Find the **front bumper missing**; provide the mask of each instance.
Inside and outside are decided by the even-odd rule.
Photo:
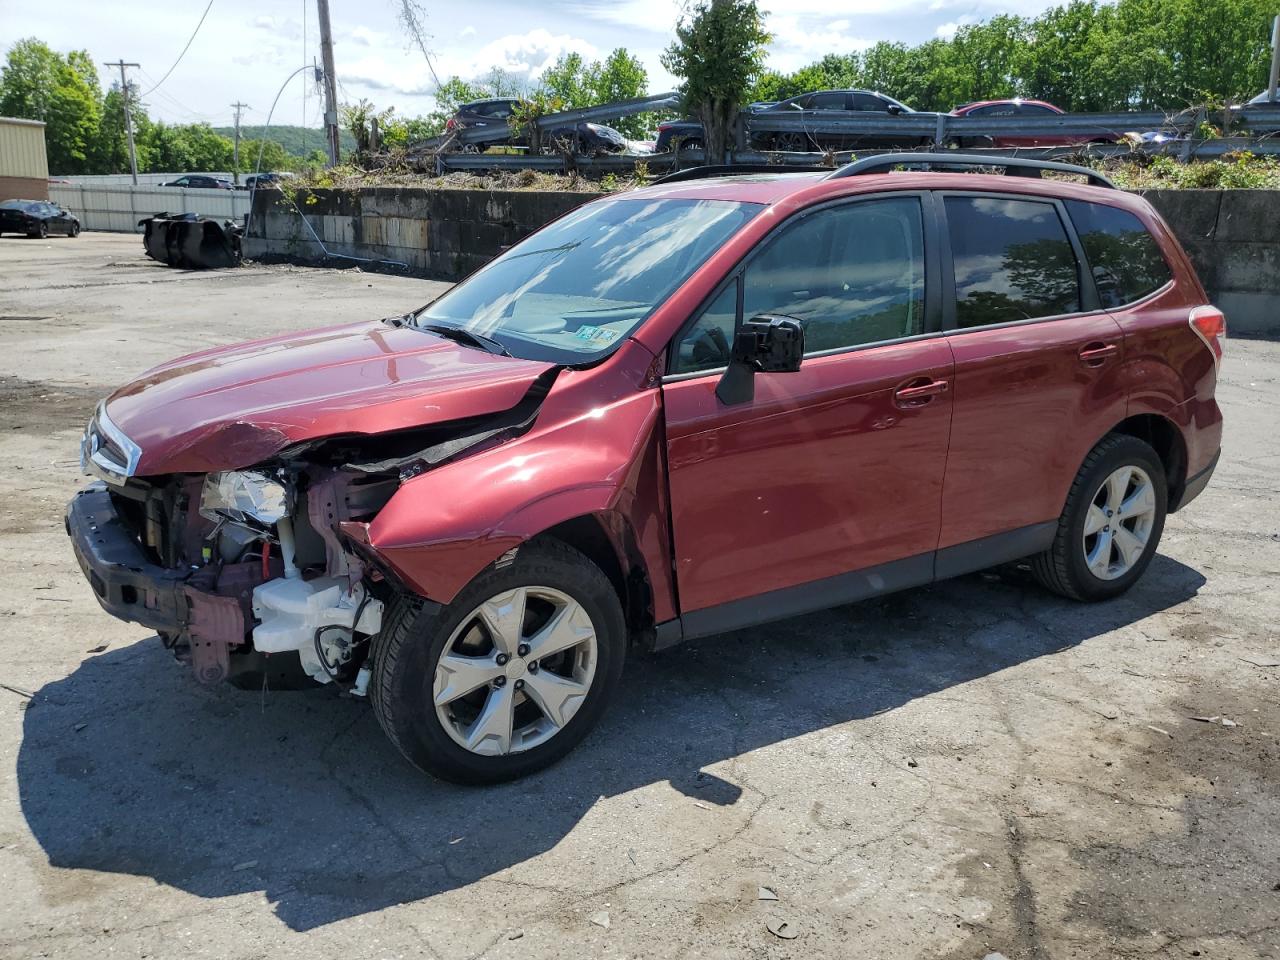
[[[167,568],[152,562],[117,513],[105,486],[99,482],[79,492],[68,505],[64,523],[79,565],[104,610],[119,619],[137,623],[173,638],[185,636],[190,644],[191,658],[198,680],[213,684],[228,676],[231,648],[245,643],[245,603],[255,583],[237,581],[245,579],[239,570],[228,569],[223,592],[214,593],[193,584],[193,571]]]

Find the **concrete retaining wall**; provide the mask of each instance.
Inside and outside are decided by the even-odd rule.
[[[597,195],[593,194],[383,187],[352,191],[323,190],[298,196],[297,206],[277,191],[261,191],[256,195],[251,226],[244,243],[246,257],[316,263],[352,263],[362,259],[385,261],[381,266],[435,278],[460,279],[538,227]],[[1161,212],[1190,254],[1213,302],[1226,311],[1231,333],[1280,336],[1280,190],[1167,190],[1145,192],[1145,196]],[[331,259],[312,236],[312,229],[331,254],[340,254],[357,260]]]
[[[1143,193],[1169,224],[1189,254],[1212,301],[1226,313],[1230,334],[1280,335],[1280,190],[1162,190]]]
[[[598,194],[592,193],[439,189],[411,187],[379,187],[353,191],[321,190],[297,195],[296,201],[275,190],[257,192],[243,248],[247,258],[342,263],[370,260],[382,262],[373,265],[439,279],[460,279],[480,267],[504,248]]]

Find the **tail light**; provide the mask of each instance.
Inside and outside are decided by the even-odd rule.
[[[669,122],[659,124],[657,128],[660,131],[665,131],[671,128],[674,124]]]
[[[1225,314],[1214,306],[1205,305],[1194,308],[1189,315],[1189,326],[1210,350],[1214,357],[1215,369],[1220,366],[1224,351],[1223,342],[1227,333]]]
[[[458,121],[454,118],[449,118],[446,123],[445,128],[445,132],[451,132],[459,126]]]

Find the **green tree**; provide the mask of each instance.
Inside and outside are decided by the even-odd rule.
[[[739,110],[763,69],[765,47],[771,38],[764,28],[763,18],[755,0],[698,0],[676,26],[676,39],[662,54],[662,64],[674,75],[683,78],[682,101],[687,112],[696,116],[702,122],[708,160],[719,163],[732,143],[732,133]]]
[[[170,125],[159,122],[149,126],[144,148],[147,159],[146,170],[154,172],[194,172],[227,171],[232,170],[234,147],[232,140],[217,133],[206,124]]]
[[[602,61],[587,62],[576,52],[562,54],[555,63],[544,72],[539,81],[539,89],[550,97],[560,101],[565,109],[578,109],[642,96],[647,92],[648,78],[642,63],[623,48],[617,48]],[[643,136],[653,123],[653,115],[646,113],[607,121],[625,135],[633,138]]]
[[[40,120],[46,124],[46,148],[50,170],[56,174],[74,174],[91,172],[91,155],[101,119],[102,96],[96,71],[86,51],[73,51],[65,58],[38,40],[28,38],[13,45],[0,72],[0,114]]]

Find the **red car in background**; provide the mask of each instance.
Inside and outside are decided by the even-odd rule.
[[[992,136],[957,137],[957,144],[962,148],[988,147],[997,148],[1064,146],[1075,146],[1088,143],[1110,143],[1119,140],[1121,135],[1113,131],[1098,130],[1094,131],[1064,133],[1045,133],[1033,135],[1017,134],[1004,134]],[[951,111],[950,116],[997,118],[1015,117],[1026,118],[1048,118],[1065,115],[1065,111],[1053,104],[1040,100],[1007,99],[974,102],[957,107]]]
[[[1148,203],[1085,168],[1019,159],[997,161],[1020,176],[888,171],[905,164],[992,166],[991,157],[893,153],[831,171],[717,178],[702,167],[585,204],[527,238],[427,305],[403,315],[203,351],[152,369],[101,403],[82,440],[82,468],[99,481],[72,499],[65,520],[81,568],[106,612],[157,631],[204,683],[253,675],[272,663],[369,697],[380,724],[411,763],[445,778],[472,783],[511,779],[550,764],[583,738],[615,695],[626,655],[941,580],[1026,557],[1043,586],[1078,601],[1113,599],[1135,583],[1152,560],[1166,517],[1203,491],[1218,460],[1223,420],[1214,396],[1225,326],[1174,236]],[[1098,186],[1035,178],[1045,169],[1085,176]]]

